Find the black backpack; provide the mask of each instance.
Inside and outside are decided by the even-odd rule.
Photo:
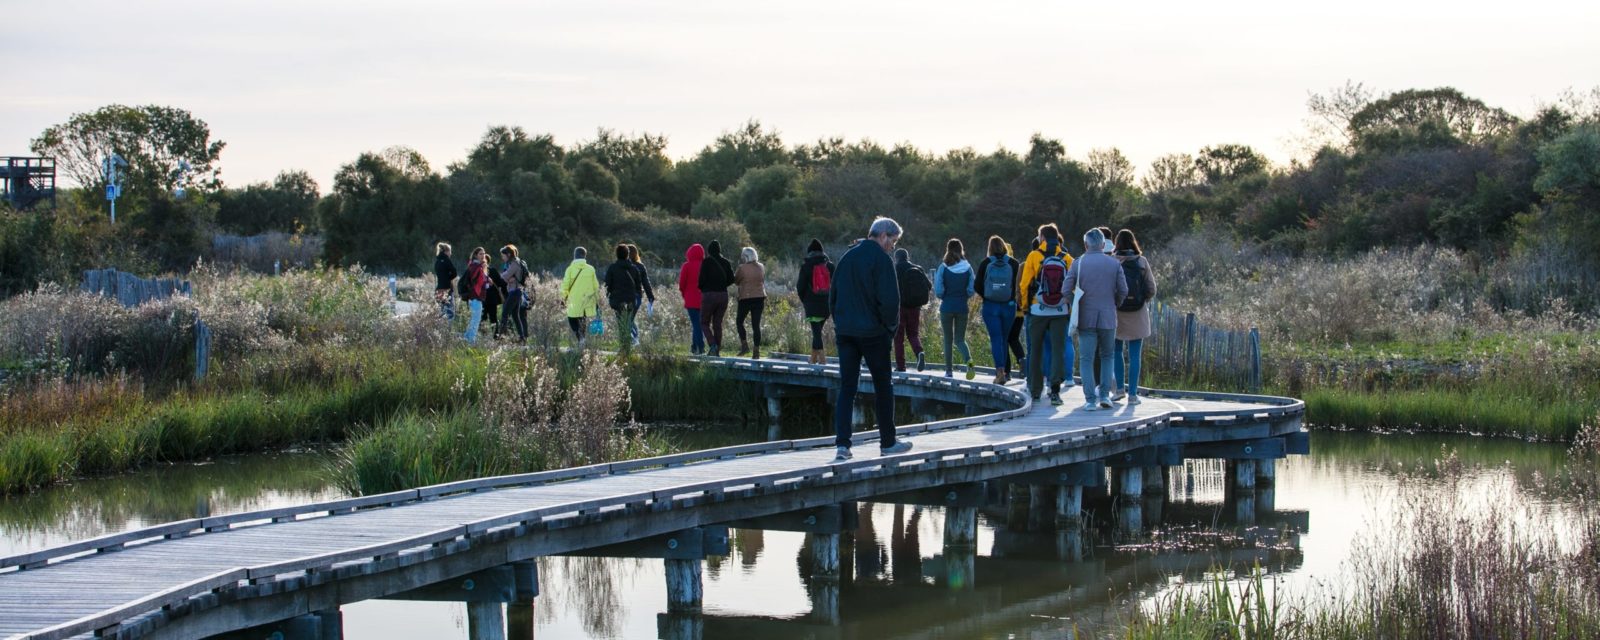
[[[1149,294],[1146,288],[1145,270],[1141,259],[1136,257],[1121,262],[1123,273],[1128,285],[1128,295],[1118,306],[1118,311],[1125,312],[1132,312],[1141,310],[1148,300]]]
[[[927,305],[930,299],[931,283],[925,273],[921,268],[913,266],[904,271],[900,279],[901,301],[901,307],[918,308]]]

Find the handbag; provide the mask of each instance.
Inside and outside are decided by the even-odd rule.
[[[589,334],[593,336],[599,336],[603,334],[604,330],[604,325],[603,320],[600,314],[600,310],[597,306],[595,317],[589,322]]]
[[[1076,282],[1073,294],[1073,299],[1070,306],[1068,323],[1067,328],[1067,335],[1071,338],[1075,340],[1079,333],[1080,302],[1084,294],[1081,284],[1082,282],[1082,275],[1080,271],[1079,277]]]

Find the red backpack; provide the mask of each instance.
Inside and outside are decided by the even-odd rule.
[[[811,282],[813,294],[825,294],[829,292],[831,287],[831,273],[825,261],[814,265],[811,274]]]
[[[1069,315],[1071,299],[1065,290],[1067,267],[1063,259],[1058,254],[1044,258],[1038,277],[1037,294],[1033,311],[1035,315]]]

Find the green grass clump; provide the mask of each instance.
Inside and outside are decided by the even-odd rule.
[[[1472,391],[1436,390],[1389,390],[1368,392],[1334,388],[1307,389],[1304,394],[1308,421],[1318,425],[1367,430],[1372,429],[1414,430],[1432,432],[1454,432],[1560,441],[1570,441],[1585,421],[1595,415],[1596,408],[1592,403],[1579,399],[1550,400],[1497,391],[1491,387]]]

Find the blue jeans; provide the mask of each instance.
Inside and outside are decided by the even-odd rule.
[[[1117,380],[1122,381],[1129,396],[1137,396],[1142,366],[1142,338],[1129,341],[1117,340],[1113,350],[1115,365],[1115,373]],[[1128,361],[1125,369],[1123,360],[1124,346],[1126,344],[1127,357]]]
[[[467,342],[471,344],[475,344],[483,312],[483,304],[481,300],[475,299],[469,301],[469,311],[468,324],[464,336]]]
[[[1002,371],[1009,367],[1009,354],[1007,348],[1007,342],[1012,325],[1015,321],[1015,302],[999,303],[983,301],[980,312],[991,342],[991,352],[995,368]]]
[[[861,337],[836,335],[840,376],[840,388],[835,408],[836,447],[851,447],[852,409],[859,386],[860,371],[863,358],[872,376],[875,417],[880,437],[880,447],[889,447],[895,443],[894,402],[889,351],[891,336]]]
[[[1078,346],[1080,359],[1079,366],[1084,392],[1087,403],[1109,398],[1109,391],[1098,389],[1094,371],[1094,363],[1098,359],[1102,372],[1114,371],[1112,350],[1115,339],[1115,329],[1099,329],[1079,328]]]
[[[691,353],[697,354],[705,352],[705,344],[701,321],[701,310],[697,308],[686,309],[692,328],[692,336]]]

